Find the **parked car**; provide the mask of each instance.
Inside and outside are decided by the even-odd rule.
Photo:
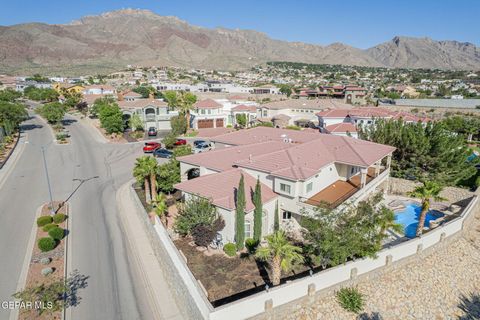
[[[208,151],[212,149],[212,147],[211,143],[207,142],[202,143],[198,144],[194,147],[194,153],[200,153]]]
[[[148,130],[148,136],[157,136],[157,131],[155,127],[150,127]]]
[[[160,148],[161,148],[161,144],[157,142],[146,142],[143,148],[143,152],[146,153],[151,153]]]
[[[177,140],[174,144],[175,146],[186,145],[187,143],[188,142],[184,139],[177,139]]]
[[[195,140],[193,143],[194,148],[201,144],[204,144],[208,142],[204,140]]]
[[[165,158],[169,159],[170,158],[173,156],[173,152],[163,148],[157,148],[153,153],[154,157]]]

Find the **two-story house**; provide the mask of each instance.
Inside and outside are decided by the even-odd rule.
[[[212,99],[199,100],[201,101],[196,102],[191,113],[191,127],[195,129],[225,127],[228,115],[223,111],[223,105]]]
[[[148,131],[148,128],[153,127],[160,131],[164,131],[171,130],[170,120],[173,116],[177,116],[179,112],[169,110],[168,105],[164,102],[160,100],[150,99],[135,99],[137,100],[126,101],[128,100],[118,101],[118,104],[122,111],[124,121],[127,122],[133,114],[139,115],[144,124],[144,129]]]
[[[275,210],[277,206],[281,220],[297,219],[303,214],[311,214],[315,207],[322,204],[335,208],[347,202],[357,202],[369,195],[388,179],[391,157],[393,147],[346,137],[323,134],[311,131],[296,131],[259,127],[225,134],[214,139],[224,147],[208,152],[179,158],[182,178],[182,182],[176,185],[177,189],[181,190],[186,198],[196,196],[209,198],[216,207],[227,225],[221,232],[224,241],[233,242],[235,233],[235,196],[241,175],[244,175],[247,200],[245,229],[246,237],[251,237],[253,228],[253,207],[251,197],[257,179],[261,182],[264,214],[262,221],[263,236],[273,232]]]

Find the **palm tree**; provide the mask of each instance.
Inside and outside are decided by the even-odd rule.
[[[169,109],[170,110],[174,110],[176,107],[178,102],[177,99],[178,97],[176,91],[166,91],[162,94],[168,105]]]
[[[272,269],[272,284],[276,285],[280,284],[281,270],[286,272],[289,271],[294,263],[300,263],[304,261],[301,248],[290,244],[284,232],[285,231],[277,231],[266,238],[268,245],[265,247],[258,248],[255,256],[259,259],[265,261],[269,261]]]
[[[421,186],[416,187],[413,191],[409,192],[408,191],[408,195],[415,198],[421,199],[422,203],[422,207],[416,232],[416,235],[419,236],[422,234],[427,212],[429,211],[431,199],[437,201],[441,201],[446,200],[439,195],[443,188],[437,183],[433,181],[424,181]]]
[[[190,129],[190,112],[197,99],[197,97],[193,94],[189,92],[181,92],[179,96],[177,96],[177,106],[179,110],[179,113],[183,114],[186,118],[187,122],[187,130]]]
[[[151,199],[156,197],[157,193],[156,188],[156,178],[157,164],[156,160],[152,157],[147,156],[143,156],[136,159],[136,162],[134,167],[133,174],[136,179],[138,183],[143,183],[145,192],[146,202],[150,203]]]
[[[162,221],[166,217],[165,215],[168,209],[168,207],[166,203],[166,198],[165,194],[161,193],[159,193],[152,201],[152,205],[153,205],[155,209],[154,208],[155,213],[159,216]]]

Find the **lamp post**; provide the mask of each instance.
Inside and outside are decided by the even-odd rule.
[[[51,215],[54,215],[55,213],[53,206],[53,200],[51,187],[48,170],[46,158],[45,153],[46,148],[47,148],[50,143],[49,144],[42,146],[41,147],[42,154],[43,158],[44,166],[47,182],[49,194],[50,202],[50,211]]]

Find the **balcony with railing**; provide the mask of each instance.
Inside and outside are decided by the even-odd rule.
[[[345,181],[343,180],[338,180],[328,186],[316,194],[309,198],[300,197],[300,204],[307,207],[314,207],[323,205],[333,209],[336,208],[348,200],[353,200],[360,197],[382,182],[389,175],[389,169],[384,167],[380,168],[377,177],[375,173],[375,168],[371,167],[366,171],[365,184],[362,189],[362,179],[360,174],[356,175]]]

